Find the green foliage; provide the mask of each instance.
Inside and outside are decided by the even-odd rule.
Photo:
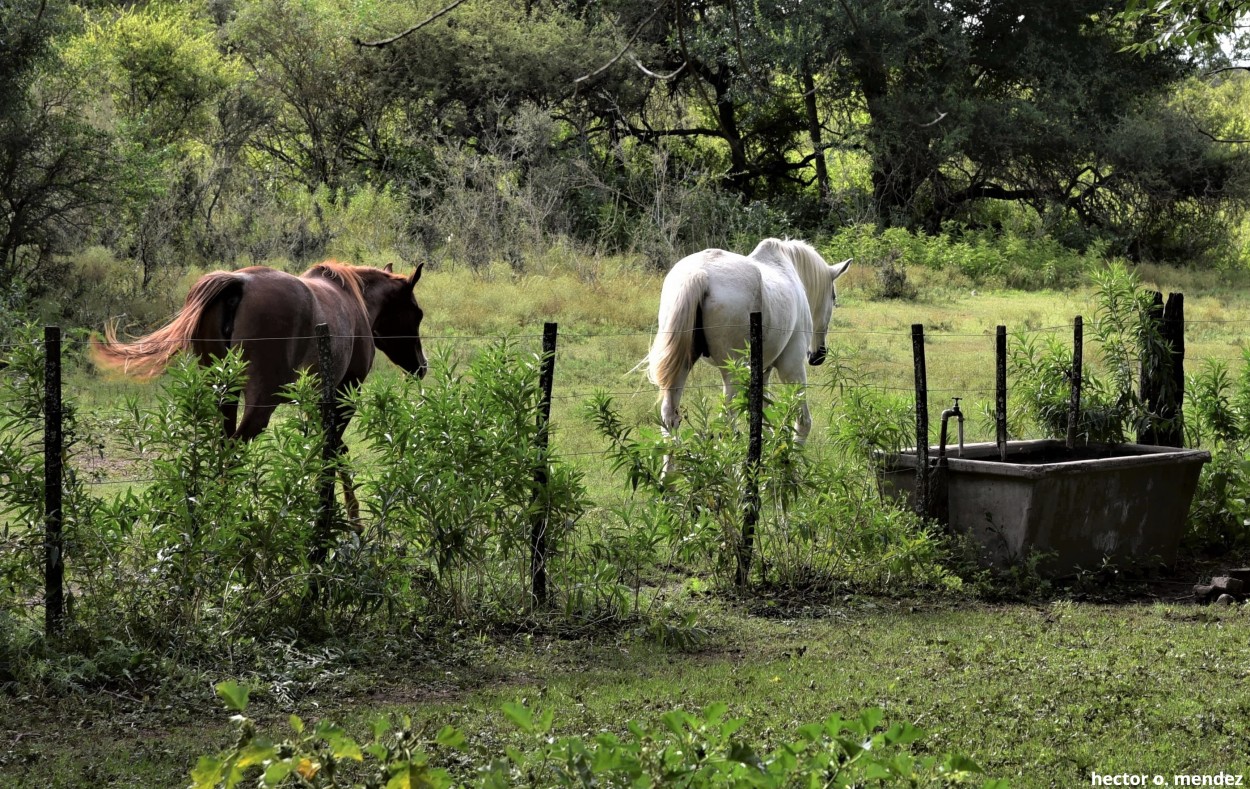
[[[800,401],[794,387],[774,387],[765,409],[762,459],[757,476],[763,509],[755,533],[757,562],[753,566],[762,584],[788,590],[848,587],[864,590],[896,589],[900,583],[920,586],[958,584],[941,567],[943,552],[938,540],[909,513],[882,506],[868,467],[874,452],[900,439],[898,407],[852,389],[851,400],[863,408],[852,414],[842,414],[840,451],[830,456],[817,455],[796,442],[793,426]],[[645,537],[639,537],[650,556],[662,548],[669,564],[713,571],[723,586],[733,584],[743,525],[743,502],[747,491],[745,369],[740,364],[731,371],[740,378],[739,396],[731,403],[711,408],[705,399],[687,397],[682,424],[672,440],[664,439],[655,429],[626,426],[607,395],[596,395],[586,410],[599,433],[609,440],[614,469],[623,474],[636,499],[627,515],[642,511]],[[665,454],[671,454],[676,472],[662,475]]]
[[[510,578],[491,574],[490,568],[527,568],[533,519],[542,519],[551,555],[559,556],[570,530],[587,505],[579,473],[539,446],[541,395],[539,379],[540,356],[524,354],[513,341],[500,340],[475,353],[462,371],[448,354],[433,354],[430,375],[421,383],[409,378],[370,382],[360,394],[358,425],[378,472],[365,484],[379,540],[396,543],[416,559],[419,572],[432,572],[435,593],[459,613],[489,603],[511,613],[528,609],[528,576],[524,571]],[[547,482],[535,492],[535,474],[544,473]]]
[[[1150,318],[1151,294],[1140,288],[1136,274],[1119,262],[1112,262],[1108,267],[1091,271],[1095,292],[1095,320],[1090,325],[1093,343],[1085,343],[1080,409],[1077,424],[1077,437],[1088,442],[1113,443],[1132,441],[1147,425],[1163,423],[1158,415],[1150,413],[1140,395],[1143,358],[1168,358],[1158,328]],[[1047,436],[1065,436],[1067,432],[1073,356],[1071,346],[1058,336],[1015,332],[1008,359],[1009,372],[1015,379],[1013,391],[1018,392],[1009,416],[1014,434],[1028,434],[1030,426],[1036,426]]]
[[[930,235],[901,228],[878,229],[869,225],[851,225],[837,231],[824,245],[836,257],[853,257],[857,262],[880,271],[879,293],[886,298],[912,298],[925,295],[908,282],[905,273],[908,266],[943,273],[946,279],[965,280],[968,284],[1031,289],[1072,287],[1081,281],[1092,260],[1100,260],[1100,252],[1096,248],[1082,254],[1066,248],[1053,238],[1024,231],[1000,233],[962,229],[950,225],[942,235]]]
[[[210,123],[212,106],[228,86],[242,78],[241,63],[219,51],[209,20],[195,14],[190,6],[176,2],[157,2],[134,8],[94,14],[82,32],[68,41],[60,50],[64,65],[108,99],[102,104],[116,112],[125,134],[141,147],[150,150],[173,145],[171,152],[188,153],[186,142],[205,133]]]
[[[1210,450],[1213,458],[1204,468],[1190,513],[1189,541],[1194,548],[1211,552],[1221,552],[1250,543],[1250,377],[1250,351],[1243,350],[1243,367],[1236,379],[1231,376],[1226,365],[1219,362],[1208,362],[1196,373],[1189,376],[1186,383],[1185,428],[1187,442]]]
[[[45,503],[44,498],[45,459],[43,442],[45,421],[44,344],[34,326],[22,327],[7,347],[0,373],[0,608],[14,611],[27,608],[30,600],[41,595],[43,588]],[[82,564],[68,573],[71,581],[83,582],[100,563],[107,561],[115,545],[92,528],[95,502],[87,495],[82,477],[67,463],[62,469],[62,512],[63,551]],[[93,440],[80,423],[73,405],[66,404],[61,413],[63,457],[69,457]]]
[[[1128,47],[1130,51],[1145,54],[1158,51],[1162,47],[1215,48],[1221,43],[1221,39],[1236,32],[1239,22],[1250,8],[1244,3],[1225,0],[1128,0],[1118,16],[1124,22],[1139,26],[1147,36]]]
[[[975,785],[1005,788],[1005,781],[988,780],[972,760],[959,754],[916,755],[911,750],[926,734],[906,722],[885,726],[883,711],[874,708],[847,720],[835,714],[822,722],[800,726],[786,743],[769,752],[739,736],[746,720],[728,716],[728,704],[712,703],[698,715],[676,709],[661,716],[659,725],[648,727],[629,721],[624,735],[606,732],[593,737],[553,737],[555,717],[550,708],[540,713],[518,703],[504,703],[502,713],[516,728],[523,743],[497,751],[475,750],[469,737],[449,725],[423,739],[405,718],[397,728],[382,719],[372,723],[372,741],[362,746],[342,728],[324,720],[311,729],[295,715],[288,722],[295,736],[277,742],[260,732],[252,720],[242,715],[247,705],[247,691],[231,681],[218,684],[218,692],[235,715],[238,738],[234,746],[217,756],[201,756],[191,774],[192,786],[201,789],[230,788],[257,779],[260,786],[371,787],[513,787],[652,786],[717,787],[860,786],[868,782],[883,786],[930,786]],[[454,754],[457,776],[436,764]]]

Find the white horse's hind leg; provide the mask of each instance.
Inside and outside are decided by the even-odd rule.
[[[807,380],[805,364],[805,352],[801,348],[799,352],[785,353],[782,358],[778,358],[777,367],[778,378],[783,382],[798,384],[797,395],[800,399],[799,412],[794,429],[797,443],[803,444],[810,432],[812,425],[812,420],[805,392]]]
[[[673,440],[680,422],[680,412],[679,407],[686,381],[690,372],[690,368],[686,367],[679,372],[674,381],[672,387],[663,390],[661,394],[661,431],[665,438]],[[667,476],[675,470],[675,462],[671,453],[664,456],[663,475]]]

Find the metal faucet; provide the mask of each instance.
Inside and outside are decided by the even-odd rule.
[[[953,406],[943,411],[941,415],[941,422],[938,461],[940,462],[945,459],[948,433],[948,421],[952,416],[956,418],[957,424],[959,452],[958,456],[962,458],[962,453],[964,441],[964,418],[959,406],[960,397],[954,397]]]

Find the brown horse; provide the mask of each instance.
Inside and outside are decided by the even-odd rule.
[[[421,272],[421,265],[409,277],[392,273],[390,265],[384,269],[350,266],[328,260],[311,268],[298,277],[262,266],[209,273],[192,285],[181,311],[164,327],[128,343],[119,342],[114,326],[105,326],[105,340],[92,344],[92,358],[98,366],[149,379],[161,373],[178,351],[191,350],[205,365],[238,346],[247,365],[243,419],[236,425],[237,403],[222,404],[225,435],[250,441],[264,429],[281,398],[281,388],[295,381],[301,368],[325,373],[339,392],[338,432],[332,439],[338,447],[351,414],[341,395],[364,380],[372,365],[377,348],[403,369],[422,377],[428,368],[418,333],[423,314],[413,294]],[[315,326],[327,323],[332,343],[333,370],[319,371]],[[352,498],[345,478],[345,494]]]

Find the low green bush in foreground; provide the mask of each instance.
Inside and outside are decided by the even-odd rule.
[[[236,745],[216,757],[202,756],[191,774],[194,789],[237,786],[246,781],[260,786],[369,787],[449,787],[455,785],[500,789],[507,787],[653,787],[846,787],[870,785],[940,786],[979,783],[985,787],[1005,787],[1007,782],[985,779],[978,765],[961,755],[915,756],[907,748],[924,734],[906,722],[882,728],[883,712],[873,708],[850,720],[834,715],[823,722],[801,726],[790,741],[769,753],[760,753],[750,743],[734,738],[745,720],[727,717],[727,704],[710,704],[700,716],[679,710],[665,713],[658,728],[646,728],[630,721],[626,738],[605,732],[592,737],[552,737],[553,712],[538,713],[518,703],[504,704],[503,713],[532,744],[526,748],[508,747],[501,753],[473,752],[464,733],[447,725],[428,741],[414,733],[408,718],[394,731],[384,719],[373,723],[373,741],[362,746],[338,725],[323,721],[310,729],[295,715],[289,721],[295,736],[278,742],[258,730],[254,722],[243,715],[248,703],[248,689],[234,682],[222,682],[216,688],[234,715],[239,735]],[[454,753],[463,776],[455,780],[447,769],[437,766],[426,748]]]

